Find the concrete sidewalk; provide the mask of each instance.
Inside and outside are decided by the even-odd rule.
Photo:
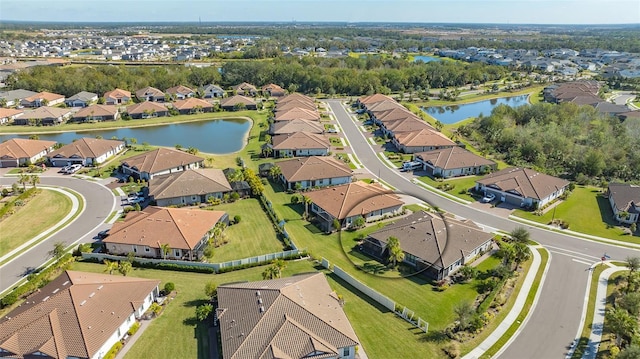
[[[516,320],[525,305],[527,297],[530,291],[541,264],[541,257],[536,248],[543,248],[540,246],[530,246],[533,260],[532,264],[526,276],[521,289],[511,310],[505,318],[489,336],[473,350],[463,357],[463,359],[478,359],[502,337]],[[531,307],[523,322],[513,335],[496,354],[495,357],[498,357],[502,350],[507,348],[518,335],[530,317],[534,310],[539,297],[550,261],[547,262],[541,282]]]

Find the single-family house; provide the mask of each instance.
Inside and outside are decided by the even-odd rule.
[[[113,105],[109,105],[93,104],[80,110],[72,115],[71,121],[76,122],[90,122],[113,121],[117,120],[120,116],[117,106]]]
[[[178,172],[193,169],[199,168],[203,165],[204,158],[190,154],[186,152],[167,148],[158,148],[158,149],[127,158],[122,164],[122,169],[123,173],[128,174],[136,178],[147,180],[153,179],[156,176]]]
[[[219,86],[214,84],[210,84],[202,88],[202,97],[205,98],[221,98],[225,97],[226,94],[224,90]]]
[[[273,135],[290,134],[301,132],[305,132],[309,133],[320,134],[324,133],[325,130],[323,124],[317,121],[308,120],[302,119],[297,119],[289,121],[283,121],[275,122],[271,124],[269,130],[269,134]]]
[[[366,108],[378,102],[393,100],[393,98],[389,96],[377,93],[369,96],[365,96],[358,99],[357,99],[356,103],[360,106]]]
[[[420,120],[416,115],[407,110],[403,108],[397,108],[393,109],[379,112],[372,115],[371,118],[374,122],[380,125],[388,123],[399,120],[411,119],[415,119]]]
[[[65,104],[69,107],[86,107],[98,101],[98,95],[94,93],[85,91],[82,91],[70,97],[65,100]]]
[[[403,262],[408,265],[414,267],[415,271],[422,273],[435,280],[441,280],[454,273],[462,266],[469,263],[479,255],[490,250],[493,241],[493,234],[483,231],[474,223],[468,220],[460,220],[452,218],[443,219],[440,215],[423,211],[418,211],[370,234],[363,242],[362,250],[366,253],[384,261],[388,258],[387,244],[390,237],[397,238],[401,249],[405,254]]]
[[[165,101],[165,93],[158,89],[150,86],[140,89],[135,92],[136,98],[140,101],[163,102]]]
[[[330,148],[330,142],[325,136],[307,132],[297,132],[297,133],[274,135],[272,138],[272,143],[271,145],[274,157],[290,157],[313,156],[324,156],[328,155]]]
[[[125,276],[71,271],[66,271],[33,293],[20,305],[0,319],[0,351],[2,357],[21,358],[66,358],[89,359],[103,358],[115,344],[126,337],[129,330],[149,309],[159,295],[158,287],[160,280],[146,279]]]
[[[328,232],[334,230],[333,223],[336,218],[342,228],[350,228],[359,217],[364,218],[366,222],[400,214],[404,203],[398,196],[376,183],[368,184],[364,182],[359,181],[346,184],[308,192],[304,195],[311,200],[311,212],[315,215],[320,228]]]
[[[44,91],[46,92],[41,92],[29,97],[24,98],[20,102],[21,106],[34,108],[44,106],[54,106],[58,104],[64,103],[65,99],[64,95],[57,94],[48,92]]]
[[[144,119],[158,117],[164,117],[169,115],[169,110],[165,104],[149,101],[145,101],[140,103],[130,105],[126,107],[126,111],[129,116],[133,119]]]
[[[167,89],[165,91],[172,99],[177,100],[182,100],[193,97],[196,95],[195,91],[188,87],[182,85],[178,85]]]
[[[282,97],[286,95],[286,91],[281,87],[275,84],[272,83],[267,85],[262,86],[262,93],[269,97]]]
[[[244,82],[242,83],[231,87],[236,94],[246,96],[256,96],[257,94],[257,89],[254,85]]]
[[[352,174],[352,170],[343,162],[328,156],[324,157],[312,156],[311,157],[290,159],[275,163],[280,169],[280,178],[285,188],[289,190],[300,189],[305,189],[317,187],[322,187],[345,184],[351,182]]]
[[[275,112],[274,121],[288,121],[296,119],[303,119],[315,121],[320,121],[321,116],[317,110],[312,110],[298,107],[287,110]]]
[[[323,273],[316,273],[298,274],[292,277],[268,280],[220,285],[217,290],[218,303],[214,321],[219,323],[222,345],[222,355],[228,359],[292,358],[355,359],[359,341],[343,310],[339,296],[331,289]]]
[[[424,169],[429,175],[442,178],[446,178],[471,175],[485,174],[496,170],[497,166],[495,162],[473,153],[461,147],[454,146],[423,152],[413,153],[413,160],[422,163]]]
[[[119,153],[125,149],[125,144],[123,141],[115,140],[88,138],[87,137],[78,139],[51,152],[46,156],[50,164],[55,167],[61,167],[73,164],[80,164],[84,166],[95,166],[100,164]]]
[[[392,137],[396,136],[403,133],[417,132],[423,130],[430,130],[437,131],[431,125],[424,121],[420,119],[412,117],[405,117],[407,118],[390,121],[385,121],[381,123],[380,128],[383,134]]]
[[[255,101],[251,98],[245,96],[239,95],[235,95],[230,97],[222,99],[220,103],[221,108],[226,111],[233,111],[241,109],[253,110],[257,110],[257,105]]]
[[[24,111],[23,115],[17,118],[15,118],[13,123],[16,125],[41,125],[45,126],[62,124],[67,119],[71,116],[72,112],[70,109],[44,106],[31,110]]]
[[[308,96],[298,93],[293,93],[288,95],[287,95],[278,99],[277,100],[277,105],[283,105],[294,101],[314,105],[316,101],[312,98]]]
[[[515,206],[533,208],[541,208],[555,199],[560,197],[569,186],[569,181],[555,177],[526,168],[517,168],[511,167],[490,174],[476,181],[475,190],[485,194],[494,194],[499,201],[508,203]]]
[[[216,169],[194,169],[165,175],[157,176],[149,181],[149,197],[156,202],[157,205],[162,207],[173,205],[190,205],[202,203],[207,203],[210,198],[222,199],[225,193],[231,192],[231,187],[222,170]]]
[[[312,101],[308,101],[300,99],[294,99],[290,101],[284,102],[278,101],[274,109],[274,112],[284,112],[288,111],[292,109],[305,109],[311,111],[317,111],[317,105]]]
[[[615,218],[618,222],[629,224],[640,221],[640,186],[631,184],[619,183],[609,183],[607,195]]]
[[[210,237],[210,232],[217,223],[221,222],[228,223],[228,214],[223,211],[213,211],[190,208],[166,208],[150,206],[140,211],[134,211],[127,214],[124,221],[115,223],[103,241],[106,251],[111,254],[120,255],[126,255],[133,252],[136,257],[158,258],[184,260],[197,260],[201,257]],[[163,253],[163,249],[168,245],[170,253]]]
[[[33,164],[53,150],[53,148],[56,143],[55,141],[37,140],[17,138],[13,138],[0,143],[0,167],[18,167],[24,165]]]
[[[176,101],[171,104],[181,114],[193,114],[200,113],[213,112],[214,108],[212,104],[204,100],[196,98],[190,97],[185,99]]]
[[[129,103],[132,99],[131,92],[117,88],[104,94],[104,100],[106,105],[118,105],[125,104]]]
[[[5,102],[5,106],[10,107],[19,105],[22,99],[33,96],[37,94],[37,92],[21,89],[15,89],[17,90],[12,90],[0,92],[0,100],[3,100]]]
[[[404,153],[412,153],[421,152],[456,146],[456,143],[440,132],[434,129],[429,128],[425,128],[417,131],[396,133],[391,142],[396,146],[398,150]]]
[[[24,114],[24,111],[20,109],[2,108],[0,108],[0,124],[8,124],[14,120]]]

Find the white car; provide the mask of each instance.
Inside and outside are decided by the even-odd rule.
[[[491,193],[487,193],[481,200],[481,202],[486,203],[492,202],[495,198],[495,195]]]
[[[69,167],[65,173],[70,174],[72,174],[76,172],[82,168],[83,166],[80,164],[74,164]]]

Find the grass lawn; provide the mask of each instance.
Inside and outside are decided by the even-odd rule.
[[[25,206],[21,207],[15,207],[18,211],[0,222],[0,226],[2,229],[0,237],[0,256],[4,255],[61,221],[71,210],[72,206],[71,200],[65,195],[59,192],[44,189],[40,189],[40,192],[36,196],[31,198]],[[30,224],[25,227],[25,223]]]
[[[606,197],[601,195],[601,189],[596,187],[581,186],[577,186],[569,196],[567,200],[557,206],[555,210],[555,219],[561,219],[569,223],[569,230],[583,233],[632,243],[640,243],[640,237],[636,236],[624,235],[624,231],[619,227],[613,217],[609,202]],[[516,210],[515,215],[522,218],[544,224],[550,223],[554,215],[554,210],[552,209],[541,216],[522,210]]]
[[[600,274],[609,266],[603,265],[597,265],[592,272],[592,274],[586,315],[579,342],[571,358],[574,359],[579,359],[583,357],[584,351],[587,347],[592,329],[593,320],[595,309],[595,302],[599,278]]]
[[[217,210],[226,211],[229,215],[231,221],[235,215],[240,215],[241,219],[240,223],[229,226],[224,232],[228,241],[228,243],[214,249],[214,256],[208,261],[218,263],[236,259],[246,258],[264,254],[279,252],[283,251],[283,244],[277,239],[275,231],[267,215],[263,210],[257,199],[251,198],[237,201],[234,203],[223,204],[212,207],[212,209]]]
[[[468,190],[475,186],[475,181],[481,178],[483,176],[467,176],[449,179],[442,181],[437,181],[432,178],[428,176],[423,176],[418,179],[424,183],[436,188],[441,185],[448,184],[455,186],[453,189],[446,192],[451,195],[468,201],[475,201],[478,200],[468,193]]]

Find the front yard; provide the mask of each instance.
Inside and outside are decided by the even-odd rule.
[[[559,219],[569,223],[569,230],[596,236],[634,243],[640,243],[640,237],[636,236],[625,235],[623,230],[613,218],[612,211],[608,199],[602,195],[601,188],[586,186],[576,186],[573,192],[569,195],[568,199],[559,204],[555,209],[550,209],[543,216],[538,216],[529,211],[517,210],[514,213],[516,216],[543,224],[548,224],[554,219]]]
[[[478,200],[469,193],[469,190],[475,187],[475,181],[483,177],[481,176],[469,176],[459,177],[438,181],[428,176],[422,176],[417,178],[422,182],[436,188],[440,189],[453,196],[472,202]],[[448,190],[445,189],[452,186],[454,187]]]

